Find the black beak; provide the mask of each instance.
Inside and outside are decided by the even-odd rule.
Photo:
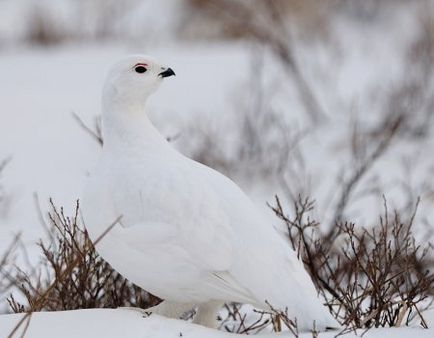
[[[159,76],[161,76],[163,78],[171,76],[175,76],[176,75],[174,71],[170,68],[167,68],[167,69],[160,73],[159,72]]]

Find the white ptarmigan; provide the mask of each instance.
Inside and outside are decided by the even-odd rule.
[[[299,330],[322,329],[338,326],[336,322],[321,303],[311,279],[289,245],[265,219],[249,199],[233,181],[216,171],[184,156],[174,149],[150,122],[145,111],[146,100],[160,85],[164,78],[174,74],[171,68],[164,67],[151,57],[133,54],[112,67],[104,86],[102,101],[102,127],[104,143],[99,164],[89,180],[82,205],[83,220],[93,241],[121,216],[120,221],[97,244],[96,250],[121,274],[140,287],[165,300],[155,311],[174,318],[195,305],[200,306],[194,322],[209,326],[215,325],[216,312],[221,303],[232,301],[251,304],[260,308],[269,309],[267,302],[275,308],[288,311],[289,316],[297,319]]]

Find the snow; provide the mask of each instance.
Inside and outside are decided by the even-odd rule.
[[[237,104],[255,76],[251,66],[258,55],[264,58],[264,82],[274,109],[284,112],[292,128],[297,130],[306,127],[303,110],[298,104],[293,86],[279,74],[281,69],[274,59],[260,49],[244,43],[179,41],[172,36],[179,27],[176,22],[178,7],[169,14],[171,6],[168,1],[161,5],[151,1],[144,1],[131,16],[122,16],[115,24],[115,30],[122,32],[137,32],[136,41],[121,42],[78,42],[45,48],[24,45],[12,46],[15,40],[21,41],[31,28],[27,19],[30,13],[28,0],[0,1],[0,76],[0,160],[10,155],[12,159],[0,178],[7,200],[0,207],[0,253],[8,246],[13,234],[21,230],[33,261],[39,259],[30,245],[43,235],[33,194],[39,197],[42,212],[47,211],[47,199],[52,196],[56,204],[65,206],[65,214],[71,214],[76,199],[80,198],[89,169],[93,167],[101,148],[86,135],[73,119],[71,113],[75,112],[89,124],[100,111],[99,97],[104,76],[109,66],[126,54],[143,52],[157,56],[176,71],[177,77],[164,85],[149,103],[153,119],[165,135],[181,135],[175,145],[188,153],[188,148],[183,148],[183,139],[189,132],[188,127],[203,122],[220,130],[223,144],[231,133],[230,121],[239,113]],[[331,52],[320,46],[297,46],[296,50],[301,67],[310,84],[314,87],[330,118],[326,125],[309,132],[299,145],[298,150],[305,155],[303,165],[306,170],[301,177],[286,177],[290,186],[301,186],[316,202],[315,217],[327,224],[336,196],[336,182],[342,177],[341,168],[351,168],[350,121],[356,116],[362,125],[371,124],[381,116],[376,105],[403,73],[401,55],[419,22],[413,13],[396,6],[396,10],[384,14],[380,25],[357,24],[357,20],[337,16],[333,27],[338,43],[336,50]],[[434,188],[429,180],[434,172],[434,138],[432,134],[423,143],[401,139],[376,163],[373,172],[360,183],[362,189],[370,180],[378,179],[382,188],[381,193],[365,198],[355,194],[347,215],[359,225],[370,225],[382,210],[382,192],[389,199],[389,210],[404,206],[408,195],[421,196],[422,200],[416,222],[433,226],[434,206]],[[137,313],[124,310],[83,310],[63,313],[38,313],[33,316],[28,337],[58,337],[60,333],[72,336],[93,336],[101,332],[106,336],[125,336],[125,330],[132,336],[143,337],[152,332],[157,336],[179,336],[180,329],[192,336],[225,336],[227,334],[196,327],[191,324],[157,317],[142,319]],[[276,193],[283,194],[277,183],[264,179],[237,177],[238,181],[261,208]],[[392,335],[397,337],[434,336],[433,331],[408,328],[371,330],[364,337],[379,337]],[[51,1],[54,24],[61,29],[75,27],[66,10],[73,2],[69,1],[66,5]],[[0,317],[0,336],[5,336],[19,315]],[[95,30],[96,17],[90,14],[80,31]],[[193,101],[190,94],[198,90],[200,94]],[[148,30],[147,21],[156,26]],[[176,0],[173,6],[179,6],[180,1]],[[319,336],[334,336],[330,333]]]
[[[88,309],[84,310],[57,312],[53,313],[45,312],[33,313],[30,322],[25,338],[56,338],[60,337],[67,338],[93,338],[97,337],[112,338],[168,338],[172,337],[195,338],[234,338],[237,334],[210,329],[180,320],[169,319],[155,315],[144,318],[142,314],[134,310],[124,309]],[[434,329],[406,328],[388,328],[371,329],[362,336],[368,338],[381,338],[385,337],[402,338],[416,337],[421,338],[434,336]],[[0,336],[6,338],[23,314],[0,315]],[[264,338],[281,337],[294,337],[289,333],[278,334],[269,333],[259,335]],[[318,335],[322,338],[334,338],[339,331],[329,331]],[[356,333],[343,334],[342,337],[360,337],[364,331],[360,330]],[[300,338],[312,337],[311,333],[299,334]],[[22,331],[18,331],[15,337],[19,337]],[[246,335],[237,335],[244,337]],[[24,329],[24,324],[21,329]]]

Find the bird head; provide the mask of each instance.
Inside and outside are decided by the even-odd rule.
[[[120,103],[128,105],[142,105],[150,95],[158,89],[164,78],[175,75],[174,71],[170,68],[161,64],[151,57],[143,55],[133,55],[125,58],[114,65],[110,70],[104,86],[103,95],[103,100],[107,101]]]

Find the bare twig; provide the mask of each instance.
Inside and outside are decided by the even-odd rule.
[[[20,327],[27,321],[28,321],[33,312],[41,309],[53,290],[57,287],[58,283],[60,283],[64,280],[66,276],[70,275],[71,273],[78,265],[83,258],[83,256],[87,254],[87,251],[85,251],[81,255],[77,255],[64,269],[64,270],[59,273],[51,284],[46,288],[44,292],[39,295],[33,302],[31,310],[24,315],[18,322],[12,330],[8,336],[8,338],[12,338]],[[94,241],[94,245],[98,244],[114,226],[118,224],[122,216],[119,216],[113,223],[109,225],[103,233]],[[60,219],[64,215],[58,214],[55,208],[55,213]],[[78,201],[77,203],[76,216],[78,213]],[[91,250],[87,248],[84,250]]]
[[[98,119],[95,120],[95,129],[93,129],[87,126],[81,118],[74,112],[72,112],[72,116],[83,130],[88,134],[96,141],[97,141],[99,145],[103,146],[103,140],[100,123]]]
[[[354,171],[350,177],[343,186],[337,203],[332,222],[341,222],[342,220],[343,213],[356,186],[378,159],[385,153],[399,129],[404,118],[399,117],[390,122],[383,132],[383,138],[379,140],[374,149]],[[332,242],[333,237],[337,235],[336,228],[332,224],[329,228],[328,236]]]
[[[281,16],[278,2],[274,0],[264,1],[256,1],[254,6],[250,1],[213,0],[202,2],[201,8],[206,12],[212,13],[213,17],[217,16],[221,18],[226,27],[230,27],[234,31],[240,31],[269,49],[283,65],[285,70],[296,86],[301,101],[305,108],[306,112],[313,123],[317,124],[326,120],[326,115],[317,98],[313,90],[306,80],[299,66],[293,50],[294,47],[291,42],[291,36],[285,21]]]
[[[387,208],[386,198],[384,201],[384,215],[380,217],[379,224],[371,228],[357,228],[353,223],[341,223],[336,225],[340,232],[339,246],[334,245],[336,238],[321,234],[317,222],[310,220],[307,214],[314,205],[307,199],[299,198],[294,208],[295,214],[293,218],[286,216],[278,198],[273,209],[278,217],[284,221],[288,228],[289,242],[299,254],[333,315],[344,325],[349,326],[344,332],[358,328],[366,328],[382,326],[400,326],[404,321],[408,323],[411,314],[415,312],[421,319],[422,326],[426,325],[419,307],[434,290],[434,273],[429,269],[430,263],[429,255],[431,246],[418,244],[412,233],[412,229],[418,202],[404,222],[396,211],[391,218]]]

